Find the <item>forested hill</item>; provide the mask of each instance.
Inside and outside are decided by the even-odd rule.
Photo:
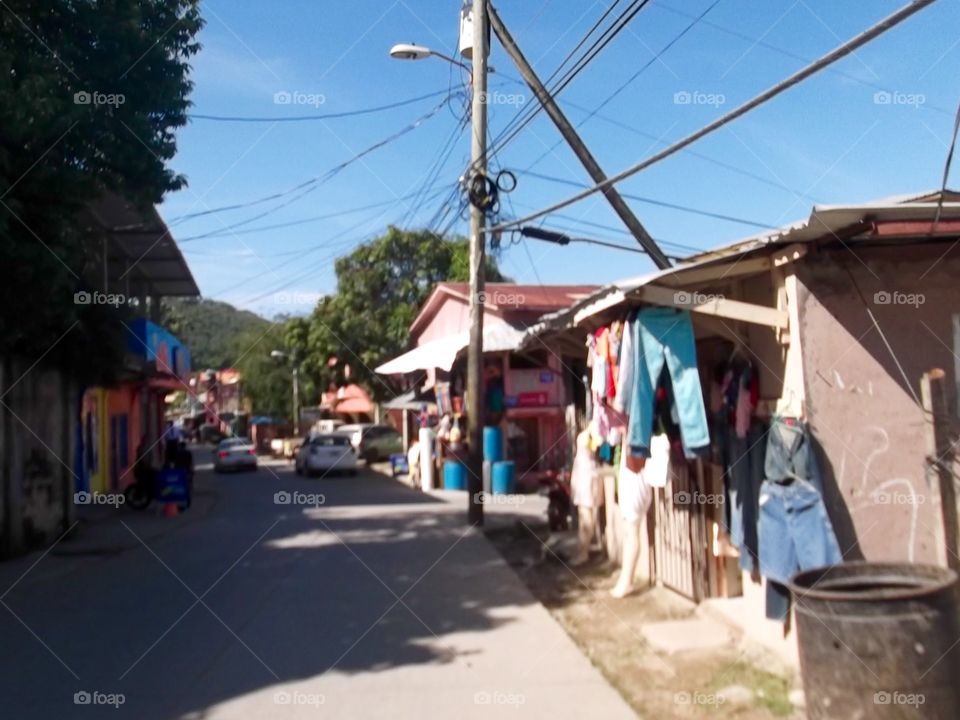
[[[227,303],[204,299],[178,299],[165,299],[163,305],[165,326],[190,348],[193,370],[210,368],[217,369],[233,366],[237,361],[239,340],[253,331],[265,332],[270,322],[250,311],[238,309]]]

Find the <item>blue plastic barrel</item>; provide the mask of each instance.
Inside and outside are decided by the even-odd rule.
[[[483,430],[483,459],[492,462],[497,462],[503,460],[503,436],[501,428],[497,426],[486,426]]]
[[[513,461],[501,461],[493,463],[492,469],[492,492],[496,495],[509,494],[515,492],[515,465]]]
[[[446,490],[467,490],[467,479],[466,468],[463,464],[456,460],[446,460],[444,464],[443,485]]]

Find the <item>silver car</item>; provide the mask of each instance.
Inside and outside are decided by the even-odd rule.
[[[257,466],[257,457],[253,444],[245,437],[226,438],[220,442],[214,452],[214,462],[213,467],[216,472],[224,472],[230,470],[255,470]]]
[[[312,434],[306,438],[298,450],[295,457],[295,473],[310,475],[338,471],[342,471],[355,476],[357,464],[356,450],[351,443],[348,435],[337,433]]]

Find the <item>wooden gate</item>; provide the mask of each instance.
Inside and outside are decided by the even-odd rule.
[[[656,488],[648,520],[653,529],[652,578],[697,603],[709,595],[709,566],[711,554],[709,526],[710,508],[700,500],[705,497],[702,462],[698,460],[691,462],[675,455],[671,459],[667,487]]]

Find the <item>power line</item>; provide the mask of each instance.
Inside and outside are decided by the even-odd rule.
[[[417,128],[424,122],[432,117],[444,106],[451,101],[454,95],[448,95],[428,112],[418,118],[408,125],[322,174],[309,179],[287,190],[276,193],[242,203],[222,206],[184,215],[173,219],[170,224],[178,223],[184,221],[217,213],[247,208],[284,197],[291,194],[308,188],[312,190],[319,184],[328,180],[354,162],[374,151],[396,140]]]
[[[293,116],[226,116],[192,113],[188,114],[189,119],[229,122],[249,122],[253,123],[268,122],[290,122],[313,121],[361,116],[398,108],[442,95],[450,94],[449,88],[389,104],[355,110],[313,115]]]
[[[810,58],[782,47],[751,36],[734,29],[709,20],[702,20],[703,25],[748,42],[753,46],[762,47],[787,57],[806,63],[811,62]],[[838,68],[830,68],[828,71],[844,78],[875,90],[892,93],[891,89]],[[656,8],[688,18],[697,17],[692,14],[659,1],[656,5]],[[954,111],[929,103],[924,103],[922,107],[947,115],[952,116]]]
[[[343,210],[290,221],[241,230],[228,230],[222,229],[212,233],[207,233],[203,237],[207,238],[253,234],[311,223],[343,216],[375,208],[393,205],[399,202],[414,198],[418,193],[409,194],[391,199]],[[199,239],[199,235],[178,240],[178,242],[185,242]],[[437,188],[438,184],[425,188],[428,192]],[[443,183],[445,188],[449,183]]]
[[[624,82],[609,95],[595,108],[589,111],[588,115],[577,124],[578,129],[587,123],[651,66],[700,22],[712,10],[718,5],[721,0],[715,0],[709,6],[698,15],[693,17],[692,21]],[[542,160],[556,149],[564,141],[558,140],[532,163],[527,169],[533,168]]]
[[[594,42],[574,65],[548,92],[554,97],[564,90],[586,66],[591,61],[603,50],[651,0],[634,0],[613,22],[601,36]],[[539,113],[544,108],[539,102],[528,111],[522,109],[493,142],[491,147],[487,154],[488,156],[502,149],[516,138],[519,134]]]
[[[519,226],[577,202],[619,182],[674,154],[680,150],[761,105],[882,34],[930,4],[936,0],[914,0],[910,3],[854,38],[838,47],[802,69],[728,113],[658,153],[583,191],[523,218],[499,224],[484,231],[489,233]]]
[[[779,226],[768,223],[760,222],[714,212],[699,209],[688,206],[636,195],[621,192],[622,197],[644,203],[697,215],[765,229],[775,229]],[[584,183],[568,180],[527,170],[518,170],[517,173],[523,175],[561,184],[578,187],[587,187]]]

